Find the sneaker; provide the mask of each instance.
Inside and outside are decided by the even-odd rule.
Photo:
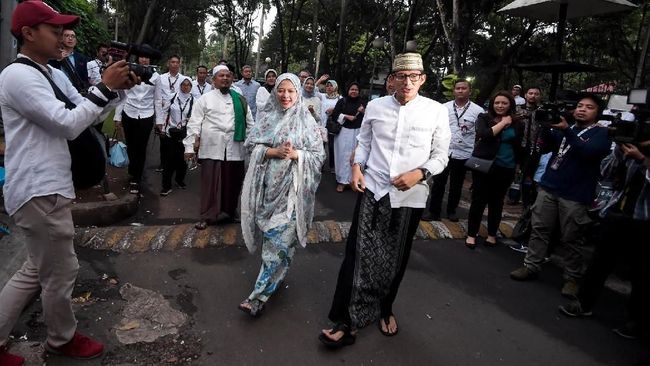
[[[561,290],[561,295],[568,298],[576,298],[576,296],[578,292],[578,287],[579,289],[577,282],[573,279],[568,279],[564,284]]]
[[[160,173],[164,172],[163,171],[163,168],[161,167],[159,167],[155,169],[155,172]]]
[[[574,300],[567,304],[559,306],[558,310],[563,314],[570,317],[587,317],[592,315],[592,311],[583,309],[581,304],[578,300]]]
[[[132,194],[139,194],[139,184],[137,183],[132,183],[134,182],[130,183],[130,188],[129,193]]]
[[[165,197],[169,195],[172,191],[172,189],[164,189],[160,192],[160,196]]]
[[[528,267],[524,266],[515,270],[510,273],[510,278],[514,280],[520,281],[524,281],[536,279],[538,275],[537,273],[531,270]]]
[[[8,352],[7,348],[4,346],[0,346],[0,365],[5,366],[21,366],[25,363],[25,358],[21,356],[12,354]]]
[[[184,190],[187,188],[186,184],[183,182],[178,183],[178,181],[176,184],[179,189]]]
[[[624,338],[632,340],[641,338],[643,336],[643,332],[641,328],[635,323],[631,322],[626,322],[623,326],[613,329],[616,334]]]
[[[522,253],[527,253],[528,247],[522,244],[518,243],[515,244],[510,246],[510,249]]]
[[[452,222],[458,222],[459,220],[459,219],[456,213],[448,213],[447,216],[448,220]]]
[[[104,348],[103,344],[92,339],[76,331],[71,341],[62,346],[56,348],[51,346],[46,341],[45,348],[49,353],[57,354],[76,359],[91,359],[102,355]]]

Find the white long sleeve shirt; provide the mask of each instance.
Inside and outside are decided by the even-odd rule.
[[[391,184],[391,180],[401,174],[420,168],[424,168],[434,175],[443,171],[448,162],[448,151],[451,135],[448,118],[448,110],[438,102],[419,95],[405,105],[401,105],[392,95],[372,100],[368,103],[360,130],[354,161],[365,167],[364,174],[366,187],[375,194],[376,201],[389,194],[392,208],[406,207],[421,208],[426,206],[429,188],[424,180],[406,191],[400,191]]]
[[[95,85],[101,82],[101,69],[103,65],[103,64],[100,60],[96,59],[91,61],[90,61],[86,64],[87,68],[88,78],[90,85]]]
[[[207,93],[213,89],[213,86],[209,83],[207,81],[202,85],[199,84],[198,81],[193,81],[192,84],[191,94],[193,95],[195,99],[199,99],[201,96]]]
[[[155,103],[156,97],[155,95],[158,90],[155,85],[160,81],[160,76],[158,73],[154,73],[150,81],[152,85],[141,83],[126,91],[126,99],[117,107],[115,112],[114,121],[122,121],[122,111],[129,117],[135,119],[145,119],[153,116],[155,112]]]
[[[0,103],[4,124],[6,144],[5,158],[6,180],[4,187],[5,205],[8,214],[13,215],[31,198],[57,194],[70,199],[75,199],[71,170],[71,159],[67,141],[75,138],[88,127],[108,113],[120,99],[115,100],[103,108],[80,95],[63,72],[48,66],[42,66],[51,76],[54,82],[69,99],[78,106],[71,110],[65,109],[65,104],[57,99],[51,86],[43,74],[31,66],[20,64],[10,64],[0,75]],[[91,87],[88,91],[106,102],[106,97],[95,87]],[[20,53],[17,57],[26,57]]]
[[[180,92],[180,86],[184,79],[189,78],[179,73],[174,77],[168,72],[160,75],[160,80],[156,83],[155,98],[156,123],[159,124],[163,123],[167,111],[169,107],[169,103],[174,94]]]
[[[220,90],[215,89],[209,92],[194,102],[194,106],[187,127],[187,136],[184,140],[185,153],[194,153],[194,142],[198,136],[200,140],[200,146],[198,154],[199,159],[209,159],[227,161],[244,161],[244,151],[243,142],[234,142],[235,118],[233,102],[230,94],[222,94]],[[248,108],[246,115],[247,132],[253,126],[254,122],[250,108]]]

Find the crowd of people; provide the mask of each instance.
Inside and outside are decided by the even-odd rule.
[[[447,219],[459,221],[458,209],[468,169],[473,174],[465,246],[475,250],[484,210],[488,207],[486,247],[498,246],[498,232],[507,191],[514,181],[522,187],[522,203],[530,213],[530,236],[512,248],[526,253],[522,267],[510,272],[512,280],[525,281],[537,278],[551,249],[562,255],[565,282],[560,293],[572,300],[558,309],[567,316],[589,316],[617,257],[624,256],[633,270],[629,321],[615,331],[628,339],[644,335],[650,328],[647,309],[650,304],[650,249],[634,238],[648,237],[650,216],[650,141],[613,144],[606,130],[597,123],[605,105],[596,94],[577,94],[575,110],[548,121],[537,120],[543,90],[530,86],[521,98],[522,86],[494,93],[485,110],[471,99],[472,83],[463,77],[454,81],[453,100],[443,104],[423,96],[420,89],[427,80],[421,55],[407,52],[395,57],[384,96],[367,102],[358,83],[341,86],[327,74],[316,78],[304,69],[297,75],[268,69],[261,84],[253,78],[254,70],[248,64],[240,69],[241,80],[234,82],[236,71],[224,61],[212,68],[197,66],[195,80],[181,73],[182,57],[170,55],[165,74],[154,73],[147,83],[141,83],[124,60],[108,64],[108,46],[98,45],[96,59],[89,62],[75,50],[77,17],[59,14],[38,0],[19,3],[12,18],[12,32],[21,47],[20,59],[0,74],[0,103],[7,137],[5,203],[8,212],[27,235],[28,260],[0,291],[0,365],[22,365],[23,357],[7,352],[7,339],[21,311],[40,289],[48,332],[45,349],[76,358],[98,357],[104,345],[79,333],[70,300],[78,265],[72,242],[74,230],[69,206],[74,196],[67,143],[89,126],[98,125],[113,109],[115,126],[123,129],[129,158],[129,193],[139,194],[152,130],[160,139],[161,199],[186,186],[187,161],[200,163],[201,183],[200,231],[219,222],[241,222],[243,238],[251,253],[261,246],[261,267],[251,293],[237,307],[253,317],[260,316],[289,271],[297,246],[306,244],[324,164],[335,174],[337,193],[349,188],[358,195],[329,315],[333,325],[317,335],[326,346],[336,348],[353,344],[359,330],[375,321],[384,336],[395,336],[400,328],[392,307],[409,260],[413,237],[421,220],[439,221],[448,179]],[[612,181],[612,193],[599,211],[589,214],[597,184],[603,177]],[[584,255],[585,246],[596,247],[591,262]],[[623,234],[626,246],[616,247],[612,243]],[[138,64],[150,65],[151,59],[139,56]],[[600,235],[587,236],[597,222]]]

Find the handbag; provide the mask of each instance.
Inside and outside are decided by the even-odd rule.
[[[183,126],[179,128],[174,127],[170,127],[168,130],[169,135],[173,140],[178,141],[182,141],[187,135],[187,126]]]
[[[514,227],[512,232],[511,239],[521,244],[528,242],[532,229],[531,223],[532,213],[532,205],[528,205],[520,217],[517,221]]]
[[[336,121],[330,116],[327,120],[326,124],[326,128],[329,134],[335,135],[339,134],[342,128],[342,125]]]
[[[465,162],[465,167],[472,170],[483,173],[488,173],[490,170],[495,159],[484,159],[472,156]]]

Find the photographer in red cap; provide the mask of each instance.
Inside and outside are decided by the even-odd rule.
[[[17,5],[13,14],[11,31],[18,41],[20,52],[17,60],[0,74],[0,106],[4,122],[6,141],[6,155],[5,160],[7,179],[4,188],[6,210],[25,234],[28,257],[21,269],[10,279],[0,293],[0,366],[15,366],[24,364],[24,357],[7,353],[7,342],[11,331],[24,307],[40,292],[47,331],[46,351],[76,358],[91,358],[99,356],[103,351],[103,345],[77,332],[77,324],[71,305],[71,296],[79,267],[73,244],[74,227],[70,210],[71,200],[75,197],[71,169],[71,157],[67,142],[74,139],[120,101],[115,90],[131,88],[137,80],[124,61],[117,62],[107,68],[100,83],[90,89],[85,98],[80,95],[62,72],[47,66],[48,59],[59,57],[62,44],[62,30],[78,24],[78,16],[60,14],[41,1],[25,1]]]

